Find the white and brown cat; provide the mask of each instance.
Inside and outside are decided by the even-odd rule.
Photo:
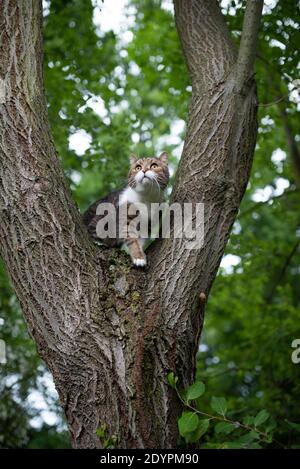
[[[132,213],[131,206],[137,204],[145,204],[148,210],[147,211],[148,222],[151,222],[151,212],[150,208],[152,203],[158,203],[162,202],[169,178],[168,163],[167,153],[163,152],[159,157],[143,157],[139,159],[134,155],[130,156],[130,167],[127,186],[120,190],[113,191],[105,197],[98,200],[92,205],[87,210],[83,215],[83,220],[88,230],[92,237],[99,240],[110,247],[127,246],[134,265],[142,267],[146,265],[146,256],[143,249],[146,239],[128,234],[126,238],[119,237],[119,229],[115,238],[100,238],[97,234],[97,224],[101,218],[101,215],[97,215],[97,209],[100,204],[112,203],[115,209],[115,213],[117,218],[116,223],[118,223],[118,212],[121,206],[126,205],[128,212]],[[129,222],[132,218],[128,216]]]

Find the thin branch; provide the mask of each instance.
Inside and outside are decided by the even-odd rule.
[[[290,93],[296,90],[299,90],[299,87],[295,86],[289,92],[282,96],[277,98],[272,102],[268,103],[259,103],[258,106],[261,107],[267,107],[275,105],[281,102],[287,98],[289,97]]]
[[[282,71],[278,65],[279,64],[274,65],[274,63],[272,63],[259,53],[256,53],[256,57],[262,62],[266,65],[267,65],[269,69],[270,69],[279,75],[281,80],[285,80],[287,84],[292,84],[295,82],[294,81],[287,73]]]
[[[236,87],[238,92],[241,92],[249,79],[253,72],[253,67],[255,59],[257,41],[263,5],[263,0],[247,0],[246,9],[244,17],[241,41],[239,49],[236,70]]]
[[[282,265],[280,270],[272,287],[271,288],[270,292],[267,297],[266,300],[267,303],[271,303],[271,302],[276,291],[277,287],[281,282],[289,266],[292,259],[297,252],[300,245],[300,239],[297,239],[292,248],[285,259],[283,265]]]
[[[284,129],[286,136],[287,144],[294,169],[294,173],[295,181],[300,190],[300,153],[298,145],[296,140],[294,134],[284,103],[279,103],[278,106],[279,110],[282,120]]]
[[[299,190],[300,188],[300,152],[298,144],[295,138],[295,135],[293,127],[286,109],[287,102],[290,100],[286,99],[284,101],[280,100],[277,101],[277,105],[283,125],[284,133],[285,131],[287,145],[294,170],[294,175],[296,184]],[[278,94],[281,93],[281,88],[277,81],[275,81],[274,76],[268,74],[269,82],[274,88]]]
[[[264,205],[269,204],[269,203],[287,196],[298,192],[298,191],[294,185],[294,188],[292,188],[288,189],[281,194],[276,196],[270,197],[268,200],[264,201],[257,202],[252,205],[248,208],[240,213],[238,218],[245,217],[243,216],[247,215],[252,212]]]

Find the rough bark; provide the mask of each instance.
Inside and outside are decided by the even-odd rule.
[[[177,26],[192,79],[193,89],[185,144],[171,200],[178,202],[205,202],[205,243],[201,250],[186,250],[182,240],[166,239],[153,245],[148,254],[150,265],[144,272],[134,269],[124,253],[95,247],[89,239],[71,197],[51,138],[43,89],[42,65],[41,6],[37,0],[2,0],[0,15],[1,29],[0,100],[0,249],[23,310],[30,332],[36,343],[40,354],[51,370],[67,419],[75,448],[102,447],[95,430],[105,422],[109,436],[117,435],[119,447],[171,448],[175,446],[177,437],[176,422],[180,406],[173,391],[167,386],[166,375],[171,369],[179,376],[181,384],[188,384],[193,378],[193,362],[203,321],[204,304],[198,299],[201,292],[208,295],[249,177],[256,136],[256,97],[250,62],[247,69],[247,80],[240,89],[236,80],[237,55],[216,0],[175,0]]]

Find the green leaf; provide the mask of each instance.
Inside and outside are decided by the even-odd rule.
[[[208,442],[210,443],[201,443],[201,449],[219,449],[221,445],[219,444],[221,443],[212,443]]]
[[[195,431],[198,426],[199,420],[198,415],[193,412],[184,412],[178,421],[178,426],[180,435],[184,437],[185,436],[189,433]]]
[[[290,427],[299,432],[300,432],[300,424],[298,423],[291,422],[287,420],[286,421]]]
[[[263,446],[259,445],[259,443],[255,442],[253,443],[251,443],[251,449],[262,449],[262,447]]]
[[[277,426],[277,424],[274,419],[270,419],[267,425],[265,426],[264,431],[267,433],[273,432]]]
[[[197,442],[207,431],[209,427],[209,419],[201,419],[203,420],[199,420],[199,423],[197,429],[193,432],[189,434],[185,435],[185,438],[186,442],[190,443]]]
[[[106,434],[107,426],[108,425],[104,424],[100,426],[96,431],[96,435],[100,438],[104,438]]]
[[[198,398],[204,394],[205,390],[205,384],[199,381],[193,384],[188,388],[186,397],[188,401],[189,400],[192,400]]]
[[[100,438],[104,438],[105,434],[105,431],[102,429],[97,429],[96,431],[96,435]]]
[[[250,416],[245,416],[242,421],[245,425],[249,426],[254,425],[254,417],[249,415]]]
[[[197,439],[198,439],[206,433],[209,427],[209,424],[210,420],[208,419],[202,419],[198,421],[200,422],[199,423],[197,428],[196,433],[198,437]]]
[[[219,414],[223,416],[225,416],[227,409],[227,403],[225,398],[221,397],[215,397],[213,396],[211,400],[211,404],[210,404],[212,409]]]
[[[174,372],[170,372],[167,376],[167,379],[170,386],[174,389],[176,388],[176,384],[178,381],[178,377],[174,375]]]
[[[250,432],[245,434],[239,438],[239,441],[244,444],[248,444],[254,441],[255,439],[259,439],[259,435],[258,433],[254,431],[250,431]]]
[[[261,425],[262,424],[269,418],[270,414],[264,409],[257,414],[254,420],[254,425],[257,426]]]
[[[227,422],[219,422],[215,427],[215,432],[218,433],[225,433],[226,435],[232,432],[236,427],[233,423]]]
[[[243,448],[243,443],[242,443],[239,441],[229,441],[231,442],[226,442],[222,444],[222,449],[239,449]]]

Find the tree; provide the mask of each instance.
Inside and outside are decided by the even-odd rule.
[[[167,371],[174,370],[183,385],[190,383],[195,371],[190,359],[195,355],[203,322],[204,300],[208,295],[249,177],[256,136],[256,94],[252,70],[262,1],[248,0],[241,43],[237,54],[217,2],[175,0],[176,23],[190,72],[193,88],[185,145],[176,178],[171,199],[179,203],[204,201],[205,205],[205,244],[201,250],[185,250],[181,240],[166,239],[151,246],[148,255],[151,264],[144,273],[132,269],[125,254],[96,247],[90,241],[71,196],[51,138],[43,89],[42,64],[41,5],[37,2],[5,0],[0,14],[4,29],[1,46],[2,57],[0,90],[1,102],[1,254],[6,264],[30,331],[39,351],[53,375],[75,447],[101,447],[101,442],[96,433],[97,428],[106,425],[109,436],[116,435],[119,447],[174,447],[177,436],[176,419],[181,406],[166,380]]]

